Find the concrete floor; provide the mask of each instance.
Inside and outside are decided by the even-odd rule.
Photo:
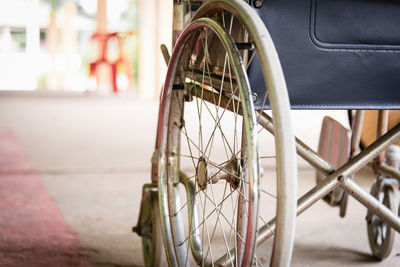
[[[38,173],[43,184],[53,198],[69,226],[78,234],[87,254],[97,266],[143,266],[140,238],[131,233],[131,227],[136,223],[141,195],[141,185],[149,181],[150,158],[154,144],[156,120],[158,107],[155,101],[137,100],[134,95],[116,96],[85,96],[70,94],[4,93],[0,94],[0,129],[7,129],[13,132]],[[321,201],[298,218],[293,266],[400,266],[400,242],[397,240],[391,257],[383,262],[376,262],[370,255],[365,222],[366,209],[353,199],[350,199],[347,218],[343,219],[339,218],[337,208],[331,208]],[[314,185],[314,172],[302,164],[300,172],[299,192],[304,192]],[[368,192],[374,178],[369,170],[364,170],[356,178]],[[299,134],[309,139],[316,140],[319,129],[309,129]]]

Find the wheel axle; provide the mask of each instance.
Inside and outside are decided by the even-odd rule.
[[[201,156],[197,165],[196,173],[196,177],[199,185],[202,190],[206,189],[208,183],[216,184],[218,182],[222,179],[227,181],[231,186],[231,187],[235,189],[238,187],[240,180],[240,170],[241,170],[239,162],[236,158],[232,158],[224,167],[220,167],[207,161],[207,159]]]

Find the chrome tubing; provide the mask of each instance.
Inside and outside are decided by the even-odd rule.
[[[370,194],[366,192],[358,185],[351,179],[344,178],[340,180],[341,184],[340,186],[349,194],[351,195],[370,210],[373,213],[377,215],[385,222],[397,231],[400,232],[400,218],[394,213]]]
[[[336,171],[324,179],[321,183],[317,185],[305,194],[298,200],[297,215],[302,213],[316,202],[324,197],[328,193],[340,185],[350,194],[355,196],[358,200],[369,208],[378,215],[382,215],[382,219],[386,221],[397,230],[399,229],[399,219],[393,218],[393,214],[388,214],[388,211],[381,212],[381,210],[385,210],[383,205],[375,202],[373,198],[363,191],[362,189],[358,190],[355,183],[350,180],[345,178],[355,173],[375,158],[391,144],[400,138],[400,124],[398,124],[370,146],[361,152]],[[257,240],[257,244],[260,244],[266,240],[272,235],[275,228],[275,218],[260,228]]]
[[[327,175],[332,173],[336,170],[330,164],[318,155],[314,150],[309,147],[299,139],[296,136],[295,140],[297,153],[312,166],[322,173]],[[274,130],[273,119],[269,115],[262,111],[261,111],[256,115],[259,119],[259,124],[268,131],[272,134],[276,131]]]

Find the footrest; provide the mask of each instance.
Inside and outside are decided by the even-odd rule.
[[[319,154],[322,158],[328,162],[336,169],[340,167],[347,162],[350,156],[351,132],[343,126],[337,121],[329,117],[324,117],[322,125],[321,130],[318,150]],[[344,192],[342,188],[337,188],[331,192],[323,198],[329,205],[334,206],[339,206],[344,196]],[[317,183],[321,182],[325,177],[322,173],[317,172],[316,175]]]

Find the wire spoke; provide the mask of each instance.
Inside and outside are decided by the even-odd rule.
[[[277,199],[277,196],[269,192],[264,189],[260,189],[261,192],[265,193],[265,194],[270,196],[276,199]]]
[[[228,57],[228,56],[227,52],[225,55],[223,71],[222,73],[223,73],[221,80],[221,91],[224,85],[225,75],[225,70]],[[218,97],[218,103],[216,107],[216,117],[218,117],[218,114],[220,107],[222,96],[222,90]],[[209,158],[212,150],[211,148],[213,147],[214,135],[211,142],[209,153],[208,156]],[[213,93],[214,104],[215,102],[215,97]],[[222,131],[221,132],[222,134]],[[226,151],[226,148],[225,149]]]
[[[210,113],[210,114],[215,122],[215,128],[219,128],[222,138],[226,140],[225,141],[229,148],[231,152],[232,153],[233,153],[232,149],[229,144],[222,130],[220,123],[221,118],[217,120],[218,116],[218,111],[220,104],[222,95],[222,91],[224,79],[225,71],[223,71],[222,79],[221,84],[221,91],[219,95],[218,104],[216,108],[216,117],[213,116],[212,112],[208,109]],[[203,41],[203,48],[205,56],[204,62],[203,65],[203,79],[204,79],[204,75],[205,73],[204,68],[207,67],[207,72],[211,88],[214,88],[211,76],[211,72],[210,67],[208,63],[207,57],[209,54],[208,47],[207,34],[206,36],[206,43],[205,45]],[[202,82],[202,96],[203,96],[204,84],[204,80]],[[207,106],[203,98],[203,97],[201,97],[202,103]],[[210,142],[210,139],[207,144],[206,149],[203,151],[206,152],[207,148]],[[213,93],[214,105],[216,105],[215,97]],[[229,75],[230,81],[232,78],[231,73],[229,71]],[[210,138],[212,137],[215,131],[213,131],[212,135]],[[226,53],[226,57],[227,59],[227,55]],[[225,65],[224,68],[225,70]]]
[[[185,240],[182,241],[182,243],[186,242],[189,237],[198,229],[204,225],[206,220],[216,211],[215,207],[214,209],[210,211],[207,215],[206,217],[205,214],[205,210],[203,210],[203,219],[196,228],[191,231]],[[217,206],[218,207],[220,207],[224,201],[230,197],[231,197],[234,191],[233,191],[227,195]],[[201,196],[200,197],[201,199]]]
[[[222,140],[227,156],[227,158],[229,158],[228,153],[226,149],[226,147],[227,145],[232,155],[234,153],[222,129],[221,123],[222,117],[224,114],[226,109],[224,109],[223,114],[222,112],[221,117],[218,117],[218,111],[215,118],[214,116],[205,101],[204,104],[209,112],[212,118],[215,122],[214,130],[213,131],[206,146],[205,152],[207,151],[208,147],[210,147],[210,151],[211,153],[211,149],[210,142],[213,138],[215,134],[215,130],[218,129],[219,129]],[[223,96],[221,95],[223,94],[219,94],[219,97]],[[218,103],[218,106],[220,106],[220,103]],[[213,98],[215,97],[213,93]]]
[[[259,217],[268,228],[272,233],[274,236],[275,233],[271,226],[270,226],[268,222],[266,222],[262,216],[259,216]]]
[[[232,208],[232,214],[235,216],[232,216],[232,226],[234,223],[236,219],[237,221],[237,216],[234,215],[238,214],[234,211],[240,212],[237,210],[238,206],[238,199],[237,197],[235,203],[232,196],[231,200]],[[232,229],[230,229],[229,236],[229,245],[231,241],[233,236],[232,234]],[[235,252],[236,252],[237,255],[237,245],[234,239]],[[233,191],[235,191],[230,188],[231,192]],[[236,261],[236,266],[238,266],[238,264]],[[237,262],[237,257],[236,260]]]
[[[190,144],[191,141],[194,146],[195,144],[188,136],[186,127],[186,123],[184,123],[184,119],[183,118],[184,114],[183,103],[182,104],[179,100],[178,102],[180,106],[181,114],[181,120],[183,120],[183,125],[184,133],[182,131],[181,127],[177,126],[179,127],[177,128],[181,130],[179,131],[185,135],[187,142],[188,147],[190,155],[192,159],[193,166],[196,168],[196,165],[194,161],[194,158]],[[197,145],[196,148],[198,149]]]
[[[220,218],[220,215],[225,218],[225,216],[222,212],[220,208],[216,208],[218,207],[214,204],[217,211],[216,213],[218,218],[217,219],[217,224],[218,222],[220,227],[223,235],[224,240],[227,251],[232,265],[234,265],[230,253],[229,245],[228,245],[224,229],[223,228]],[[213,190],[213,186],[210,186],[212,194],[212,196],[215,203],[215,195]]]
[[[207,104],[204,101],[204,104],[209,112],[211,116],[215,122],[215,126],[213,132],[212,132],[208,142],[207,143],[205,153],[204,153],[205,155],[208,148],[209,146],[210,148],[210,152],[208,153],[211,153],[212,146],[209,145],[210,140],[213,139],[214,139],[215,134],[215,130],[218,128],[220,130],[220,134],[221,134],[224,147],[227,158],[229,158],[229,154],[226,147],[227,144],[232,154],[232,149],[230,148],[229,143],[227,139],[222,130],[222,126],[220,124],[220,119],[217,120],[213,115]]]
[[[211,237],[211,242],[212,242],[214,237],[217,226],[217,222],[214,226]],[[225,198],[226,191],[228,183],[225,183],[225,186],[223,196],[222,198]],[[210,247],[209,249],[208,247],[207,252],[205,257],[206,259],[209,252]],[[224,208],[222,207],[224,202],[223,202],[220,209]]]
[[[228,101],[221,115],[218,120],[218,124],[214,126],[213,133],[212,133],[213,135],[218,126],[223,117],[223,116],[225,113],[225,112],[230,104],[232,99],[233,99],[233,95]],[[206,146],[206,151],[209,146],[210,142],[210,140],[209,140]],[[225,135],[222,134],[222,136],[226,138]],[[233,154],[234,154],[232,150],[233,149],[230,149],[232,153]],[[229,142],[228,143],[229,145]]]
[[[204,237],[204,228],[206,228],[207,235],[208,245],[211,250],[211,258],[212,264],[214,267],[214,262],[213,258],[211,242],[209,232],[208,230],[207,219],[202,220],[204,221],[203,227],[203,231],[202,232]],[[204,198],[204,204],[203,211],[203,215],[205,214],[206,204],[206,198]],[[201,196],[200,195],[200,200],[201,200]],[[202,201],[199,202],[203,203],[202,202]],[[204,245],[204,242],[203,243]],[[202,249],[203,251],[203,248]]]

